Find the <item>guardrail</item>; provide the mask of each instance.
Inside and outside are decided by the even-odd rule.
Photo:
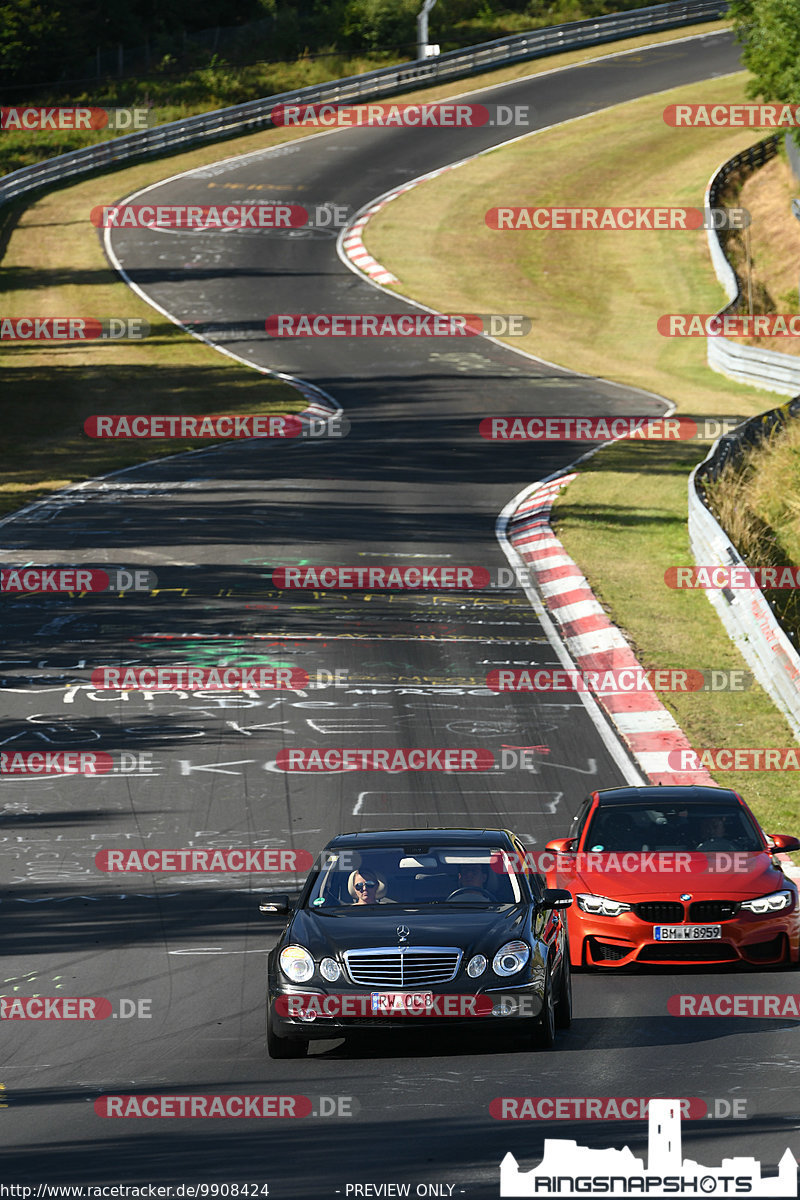
[[[419,86],[476,74],[494,67],[636,35],[717,19],[727,12],[727,0],[687,0],[579,21],[519,34],[427,59],[378,70],[257,100],[174,122],[86,147],[10,173],[0,181],[0,205],[61,181],[105,170],[136,159],[160,156],[201,143],[209,143],[271,126],[270,110],[278,103],[346,102],[384,97]]]
[[[745,345],[720,336],[708,336],[707,341],[707,362],[711,368],[728,377],[752,386],[794,397],[800,390],[800,356]],[[720,207],[720,196],[730,175],[744,167],[755,169],[763,165],[777,154],[782,134],[774,134],[730,159],[715,172],[708,184],[705,201],[705,207]],[[718,312],[719,316],[739,311],[742,297],[742,281],[728,261],[716,230],[709,229],[707,233],[710,252],[716,275],[729,298],[729,303]]]
[[[760,684],[786,716],[796,738],[800,739],[800,654],[782,627],[761,590],[754,588],[745,590],[709,589],[706,594],[720,617],[732,642],[737,646]],[[800,395],[785,404],[749,419],[729,434],[718,439],[703,462],[696,467],[689,479],[688,527],[691,547],[696,564],[706,566],[747,566],[708,507],[703,490],[704,481],[717,479],[725,464],[739,461],[746,445],[757,445],[771,435],[775,429],[800,416]]]

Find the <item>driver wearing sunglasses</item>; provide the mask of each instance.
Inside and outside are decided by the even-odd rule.
[[[385,881],[379,872],[366,868],[354,870],[348,881],[348,890],[356,905],[368,905],[379,903],[385,893],[386,887]]]

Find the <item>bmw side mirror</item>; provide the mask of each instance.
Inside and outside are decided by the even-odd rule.
[[[545,848],[548,852],[559,854],[574,853],[577,845],[577,839],[571,838],[558,838],[548,842]]]
[[[289,896],[285,894],[280,894],[266,898],[259,903],[259,912],[266,914],[288,914],[290,907],[290,903]]]
[[[572,905],[573,899],[572,894],[568,891],[564,889],[545,889],[541,905],[542,908],[549,909],[564,909],[568,908]]]
[[[778,834],[773,835],[768,835],[772,843],[770,849],[785,852],[800,850],[800,839],[792,835]]]

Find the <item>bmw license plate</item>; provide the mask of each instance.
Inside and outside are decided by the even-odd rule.
[[[720,939],[722,935],[721,925],[688,925],[666,926],[655,926],[653,932],[655,941],[700,941]]]
[[[424,1013],[433,1006],[433,992],[371,992],[371,1006],[373,1014],[380,1015],[412,1015]]]

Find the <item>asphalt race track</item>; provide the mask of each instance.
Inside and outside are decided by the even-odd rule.
[[[529,1053],[501,1035],[475,1041],[410,1031],[402,1038],[316,1043],[306,1061],[272,1062],[264,1048],[264,960],[281,923],[257,913],[258,889],[294,886],[296,876],[102,874],[93,859],[104,848],[265,847],[317,850],[338,831],[412,825],[509,826],[534,846],[562,834],[585,791],[639,778],[610,734],[575,695],[496,695],[485,686],[486,672],[497,666],[560,665],[521,588],[410,592],[291,592],[272,585],[271,569],[294,564],[483,566],[494,572],[509,565],[495,536],[496,517],[519,490],[569,463],[586,447],[490,444],[477,436],[478,419],[495,414],[658,414],[666,408],[657,398],[522,357],[486,339],[271,340],[262,325],[270,313],[414,311],[356,277],[337,257],[334,237],[114,230],[112,248],[132,283],[176,319],[248,361],[307,380],[343,406],[349,435],[316,441],[232,444],[138,468],[64,494],[1,523],[8,562],[149,568],[159,576],[155,594],[5,599],[0,676],[6,695],[0,726],[2,749],[105,751],[128,768],[104,776],[5,781],[0,821],[5,995],[97,996],[151,1013],[92,1022],[20,1022],[3,1028],[2,1183],[268,1183],[270,1197],[293,1199],[357,1195],[348,1184],[410,1184],[412,1194],[497,1197],[500,1159],[511,1149],[525,1169],[539,1162],[545,1135],[646,1153],[646,1122],[501,1122],[490,1117],[489,1102],[499,1096],[690,1096],[745,1104],[746,1119],[683,1122],[686,1154],[712,1166],[733,1154],[755,1154],[769,1170],[797,1139],[797,1022],[670,1017],[666,999],[677,991],[792,992],[792,973],[581,975],[575,978],[576,1020],[551,1053]],[[486,127],[455,130],[344,130],[204,168],[148,189],[148,202],[205,204],[254,199],[340,205],[355,213],[390,188],[522,132]],[[739,54],[729,35],[706,35],[492,89],[493,102],[531,105],[540,128],[628,99],[736,70]],[[292,693],[145,693],[95,689],[89,678],[97,666],[292,666],[343,683]],[[287,773],[275,765],[282,748],[475,747],[501,754],[529,748],[529,763],[477,773]],[[150,1094],[286,1094],[310,1096],[317,1116],[293,1121],[115,1120],[95,1114],[99,1095]]]

